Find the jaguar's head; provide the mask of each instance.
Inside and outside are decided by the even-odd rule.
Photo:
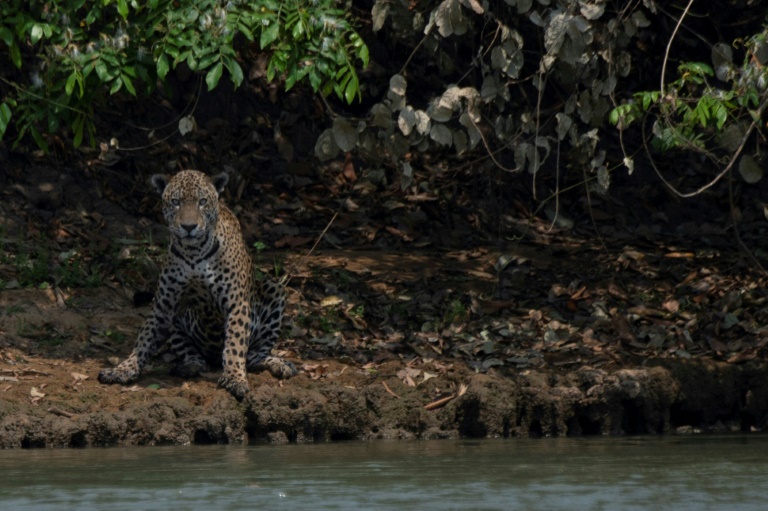
[[[151,181],[156,190],[162,195],[163,212],[174,240],[179,242],[184,246],[191,246],[206,243],[215,229],[219,214],[219,195],[224,189],[228,181],[228,175],[223,173],[210,177],[201,172],[193,170],[184,170],[171,177],[160,174],[152,175]]]

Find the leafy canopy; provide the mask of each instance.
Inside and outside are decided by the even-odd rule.
[[[1,78],[5,86],[0,101],[0,140],[15,120],[16,143],[30,134],[40,147],[48,150],[43,133],[55,133],[65,126],[72,130],[74,146],[80,146],[86,133],[95,146],[94,106],[110,95],[123,91],[132,96],[152,93],[158,80],[164,81],[170,70],[184,63],[193,71],[203,73],[209,90],[215,89],[225,72],[236,87],[242,84],[244,75],[236,48],[236,38],[244,38],[270,54],[266,74],[269,81],[283,76],[287,90],[304,80],[324,95],[334,93],[348,104],[361,97],[356,65],[368,63],[368,49],[335,0],[248,1],[244,0],[52,0],[44,1],[8,0],[0,4],[0,50],[7,49],[7,57],[19,72],[13,80]]]

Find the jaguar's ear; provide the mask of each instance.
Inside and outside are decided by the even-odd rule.
[[[212,183],[216,189],[218,193],[222,193],[224,190],[229,180],[229,175],[225,172],[216,175],[211,178]]]
[[[150,180],[153,186],[158,194],[162,195],[168,183],[168,177],[163,174],[155,174],[151,176]]]

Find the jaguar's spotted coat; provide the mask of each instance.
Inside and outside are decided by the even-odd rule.
[[[162,194],[163,212],[171,233],[168,261],[161,273],[152,311],[139,334],[137,344],[128,358],[115,368],[101,370],[98,378],[101,383],[127,383],[137,378],[148,360],[167,338],[179,359],[171,374],[190,377],[208,370],[208,364],[220,365],[224,368],[219,384],[240,400],[248,391],[246,371],[268,370],[277,377],[286,378],[297,374],[294,364],[269,354],[277,339],[285,305],[285,293],[282,285],[268,280],[255,281],[251,260],[243,240],[239,223],[233,213],[218,199],[228,180],[227,174],[220,174],[211,178],[198,171],[184,170],[169,179],[163,175],[154,175],[151,180],[155,188]]]

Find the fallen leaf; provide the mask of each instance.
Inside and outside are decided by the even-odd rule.
[[[80,373],[74,372],[70,372],[71,375],[75,381],[76,382],[87,380],[89,378],[87,375]]]
[[[680,305],[678,301],[674,299],[671,299],[664,302],[663,301],[662,307],[666,310],[671,313],[677,312],[679,309]]]
[[[351,153],[347,152],[346,155],[342,173],[347,180],[351,182],[355,182],[357,180],[357,176],[355,171],[354,164],[351,157]]]
[[[393,396],[398,399],[401,399],[401,397],[391,390],[388,386],[385,381],[382,381],[382,383],[386,391]]]
[[[320,302],[320,306],[326,308],[341,304],[343,301],[343,299],[335,295],[331,295],[323,298]]]
[[[414,380],[421,372],[421,370],[410,367],[407,367],[397,372],[397,377],[401,379],[405,384],[412,387],[417,386]]]
[[[316,380],[320,379],[328,375],[328,370],[329,364],[304,364],[302,367],[303,371],[309,375],[311,379]]]
[[[421,383],[423,383],[429,380],[430,379],[435,378],[439,375],[432,373],[430,373],[426,371],[424,371],[423,374],[423,379]]]

